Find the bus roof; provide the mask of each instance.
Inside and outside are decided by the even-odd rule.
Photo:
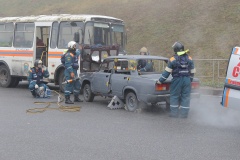
[[[108,22],[123,23],[123,20],[108,16],[98,15],[81,15],[63,14],[55,14],[51,15],[40,15],[36,16],[34,15],[30,16],[12,17],[2,17],[0,18],[0,22],[43,22],[60,21],[95,21],[99,21],[104,22],[102,21]]]

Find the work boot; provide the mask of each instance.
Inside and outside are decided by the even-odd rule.
[[[77,96],[79,95],[74,95],[74,102],[83,102],[83,100],[82,100]]]
[[[70,96],[65,96],[65,104],[73,104],[75,103],[70,100]]]
[[[36,99],[36,94],[35,90],[32,90],[31,92],[34,98],[35,97]]]

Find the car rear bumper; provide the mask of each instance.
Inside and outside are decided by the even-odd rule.
[[[147,97],[147,103],[155,103],[163,101],[165,101],[169,102],[170,96],[170,94],[156,95],[152,95],[148,94]],[[191,99],[196,98],[200,98],[200,94],[198,93],[191,93]]]

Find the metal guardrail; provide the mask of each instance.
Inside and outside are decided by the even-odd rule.
[[[224,83],[224,80],[226,76],[226,72],[228,63],[228,59],[193,59],[195,64],[196,72],[195,77],[199,78],[201,82],[201,84],[205,86],[216,87],[223,87]]]
[[[228,62],[228,59],[193,59],[195,65],[196,71],[195,77],[198,78],[199,78],[200,81],[202,86],[207,86],[211,87],[222,88],[224,84]],[[160,71],[165,69],[165,68],[167,64],[163,62],[158,64],[158,67]]]

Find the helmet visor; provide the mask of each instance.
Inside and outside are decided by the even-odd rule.
[[[38,68],[42,68],[42,62],[41,62],[39,63],[38,64]]]

